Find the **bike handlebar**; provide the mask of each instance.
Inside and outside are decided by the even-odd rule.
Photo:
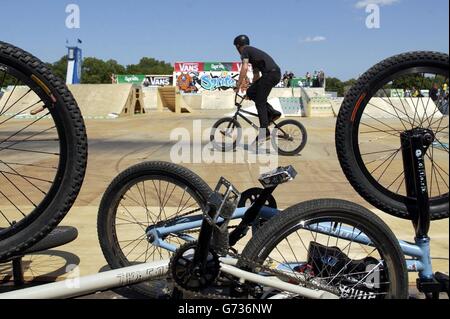
[[[242,106],[243,101],[247,98],[247,95],[240,95],[239,92],[236,92],[235,99],[235,106],[239,107]]]

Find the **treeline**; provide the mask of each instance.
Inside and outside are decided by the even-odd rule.
[[[326,80],[326,91],[331,92],[337,92],[338,96],[340,96],[340,97],[344,96],[347,91],[355,84],[357,80],[353,79],[351,79],[347,81],[341,81],[340,79],[333,77],[327,77]]]
[[[173,74],[173,66],[169,63],[151,58],[145,57],[140,60],[138,64],[133,64],[124,66],[113,60],[109,60],[105,61],[97,58],[89,57],[83,59],[82,70],[82,75],[81,82],[84,84],[102,84],[111,83],[111,74],[129,74],[162,75]],[[47,64],[53,71],[58,76],[63,79],[66,79],[67,67],[67,56],[65,56],[56,62],[51,64]]]

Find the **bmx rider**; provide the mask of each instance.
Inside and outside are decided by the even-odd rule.
[[[270,139],[270,132],[268,128],[270,122],[281,118],[281,113],[275,110],[268,102],[268,97],[271,91],[281,80],[281,70],[272,57],[269,56],[266,52],[251,46],[249,37],[245,35],[240,35],[234,39],[234,44],[241,56],[242,62],[242,67],[237,85],[236,84],[235,92],[244,91],[250,63],[253,68],[253,81],[251,85],[247,90],[247,97],[255,102],[259,117],[260,125],[260,134],[255,142],[263,142]]]

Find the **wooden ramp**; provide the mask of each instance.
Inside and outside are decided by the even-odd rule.
[[[173,112],[178,114],[183,113],[193,113],[192,109],[185,103],[182,95],[179,90],[175,87],[162,87],[158,88],[157,101],[157,107],[159,111],[163,111],[166,108]]]

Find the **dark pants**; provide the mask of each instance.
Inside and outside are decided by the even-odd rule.
[[[247,91],[247,96],[255,102],[259,117],[260,123],[260,128],[267,128],[269,125],[269,121],[274,113],[276,113],[276,111],[267,101],[271,91],[281,80],[281,72],[274,71],[269,73],[265,74],[259,79],[250,86]]]

